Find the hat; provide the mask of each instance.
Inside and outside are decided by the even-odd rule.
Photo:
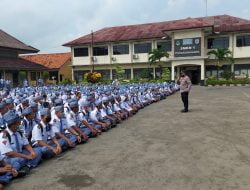
[[[29,100],[24,98],[21,102],[22,104],[30,102],[29,101]]]
[[[90,102],[89,101],[85,101],[83,104],[84,107],[89,107],[90,106]]]
[[[38,104],[34,102],[33,101],[30,105],[31,108],[38,108]]]
[[[7,105],[5,101],[2,101],[0,104],[0,109],[2,109],[6,107]]]
[[[41,96],[37,96],[32,99],[35,101],[37,101],[43,99],[43,97]]]
[[[14,102],[15,101],[11,98],[7,98],[5,102],[7,103],[5,104],[10,104]]]
[[[63,100],[58,98],[58,99],[55,100],[55,104],[63,104]]]
[[[95,105],[97,106],[101,105],[102,102],[100,100],[96,100],[98,101],[95,101]]]
[[[17,114],[12,111],[9,111],[3,115],[3,118],[5,122],[9,125],[10,125],[16,122],[16,120],[17,122],[19,118],[18,114]]]
[[[55,108],[55,112],[57,112],[64,111],[64,107],[62,106],[56,106]]]
[[[42,108],[40,112],[40,115],[43,116],[50,116],[51,114],[50,110],[47,108]]]
[[[33,112],[32,108],[30,107],[28,107],[24,109],[22,113],[24,116],[28,115],[32,112]]]
[[[74,108],[79,106],[77,101],[71,101],[69,104],[70,109],[71,108]]]

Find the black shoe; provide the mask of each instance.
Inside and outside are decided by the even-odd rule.
[[[189,110],[184,110],[186,109],[180,111],[183,113],[189,112],[187,111]]]
[[[21,168],[18,172],[18,176],[16,177],[23,177],[27,175],[30,171],[29,167],[25,166]]]

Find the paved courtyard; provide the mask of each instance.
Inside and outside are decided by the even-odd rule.
[[[60,157],[53,159],[42,164],[36,169],[32,170],[31,174],[24,178],[13,181],[7,188],[20,190],[41,189],[53,190],[57,189],[64,190],[70,189],[111,190],[143,189],[148,190],[250,190],[250,87],[234,87],[218,88],[194,87],[190,95],[190,113],[180,113],[182,106],[179,93],[169,97],[165,100],[150,106],[142,110],[136,115],[123,123],[111,131],[106,133],[84,145],[80,145],[73,150],[65,153]]]

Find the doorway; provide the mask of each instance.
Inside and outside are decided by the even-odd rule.
[[[185,72],[186,70],[186,74],[189,76],[192,83],[192,84],[197,85],[199,85],[201,81],[201,70],[200,66],[188,66],[186,67],[181,67],[180,71],[184,70]]]

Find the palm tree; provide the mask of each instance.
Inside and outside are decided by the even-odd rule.
[[[167,57],[165,58],[169,58],[169,54],[164,50],[160,48],[156,48],[158,49],[154,49],[147,54],[149,54],[149,58],[148,58],[150,65],[151,67],[151,65],[156,63],[157,61],[160,62],[162,58]]]
[[[217,79],[219,79],[219,69],[222,65],[224,61],[229,61],[231,64],[232,65],[234,61],[232,56],[232,52],[227,48],[218,48],[213,50],[212,50],[207,53],[207,55],[214,55],[216,60],[217,72]]]

